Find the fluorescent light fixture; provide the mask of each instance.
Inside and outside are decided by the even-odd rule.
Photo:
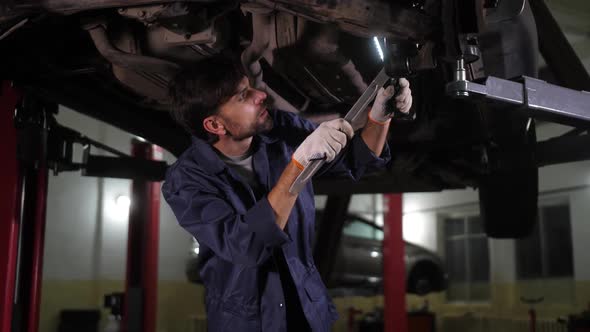
[[[375,251],[373,251],[370,253],[371,257],[376,258],[379,256],[379,252]]]
[[[376,283],[380,280],[376,277],[368,277],[368,281],[372,283]]]
[[[383,62],[384,60],[384,55],[379,41],[376,35],[375,37],[374,35],[373,39],[375,46],[380,57]]]

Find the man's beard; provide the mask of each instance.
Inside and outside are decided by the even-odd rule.
[[[238,128],[242,129],[237,132],[233,129],[230,131],[226,125],[226,130],[227,136],[231,137],[237,141],[241,140],[260,134],[265,133],[269,131],[273,128],[273,120],[268,113],[264,122],[259,122],[257,117],[257,121],[251,124],[248,128],[244,128],[239,124],[235,126],[233,125],[233,121],[226,119],[226,122],[230,123],[231,128]]]

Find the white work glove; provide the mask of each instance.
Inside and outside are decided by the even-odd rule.
[[[385,104],[395,93],[394,85],[390,85],[385,89],[380,87],[374,102],[369,114],[370,119],[375,122],[383,124],[390,120],[393,116],[393,113],[389,114],[385,114],[386,109]],[[397,109],[404,113],[408,113],[412,105],[412,96],[409,81],[404,78],[400,78],[399,83],[401,91],[395,99]]]
[[[301,170],[305,168],[312,160],[326,158],[326,162],[332,161],[341,150],[346,146],[347,140],[352,138],[354,134],[353,127],[345,120],[340,118],[321,123],[301,144],[294,153],[292,158]]]

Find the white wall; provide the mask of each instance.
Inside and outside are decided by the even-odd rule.
[[[414,212],[404,213],[403,220],[403,237],[405,241],[420,245],[432,251],[437,252],[440,245],[437,236],[438,232],[436,230],[438,226],[436,212],[425,211],[423,212]],[[404,202],[405,200],[405,194],[404,196]]]
[[[77,173],[62,173],[58,176],[50,175],[48,182],[47,211],[47,222],[45,234],[44,277],[48,279],[93,279],[98,272],[97,263],[99,259],[94,253],[96,242],[98,206],[99,200],[98,194],[99,180],[95,178],[83,178]],[[78,128],[90,137],[100,138],[104,133],[99,125],[95,123],[84,121],[84,117],[72,112],[67,113],[59,112],[58,121],[65,126]]]
[[[127,213],[116,208],[115,200],[120,195],[130,196],[131,181],[123,179],[99,178],[81,176],[80,172],[65,172],[55,176],[51,175],[49,180],[44,262],[44,279],[63,280],[87,280],[100,279],[121,280],[125,277],[128,224]],[[159,280],[185,280],[184,265],[190,249],[191,237],[181,229],[167,204],[161,196],[160,224]],[[57,117],[58,123],[74,129],[91,138],[125,153],[129,154],[132,136],[118,129],[62,107]],[[176,159],[169,153],[165,152],[164,159],[170,164]],[[75,161],[81,161],[80,151],[76,151]],[[93,149],[92,154],[101,154],[101,150]]]
[[[587,188],[573,192],[570,197],[571,214],[572,224],[572,236],[574,256],[574,271],[576,280],[590,280],[590,254],[587,245],[590,238],[590,188]]]

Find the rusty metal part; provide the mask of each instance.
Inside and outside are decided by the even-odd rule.
[[[169,4],[163,4],[159,5],[144,6],[134,7],[122,7],[118,9],[118,13],[122,16],[139,20],[145,24],[149,24],[154,22],[163,14],[168,11],[174,6],[176,10],[183,9],[182,14],[188,13],[187,5],[178,4],[171,5]],[[180,5],[183,7],[178,7]]]
[[[253,2],[277,10],[293,14],[316,22],[336,24],[341,29],[354,35],[365,37],[371,37],[377,35],[386,37],[409,38],[416,40],[422,40],[429,39],[440,28],[438,20],[419,11],[406,8],[399,5],[377,0],[345,0],[328,2],[320,0],[253,0]]]
[[[119,42],[116,46],[107,38],[105,25],[97,23],[92,23],[85,26],[91,37],[99,53],[105,57],[112,65],[112,70],[114,75],[121,83],[142,96],[146,98],[146,101],[157,101],[158,103],[165,104],[169,103],[167,91],[167,86],[169,78],[181,68],[174,63],[157,58],[139,54],[140,52],[134,37],[128,34],[122,33],[119,34]]]
[[[164,27],[158,26],[153,28],[149,30],[149,33],[159,36],[166,44],[171,45],[181,45],[204,44],[214,44],[217,40],[217,33],[213,25],[208,28],[200,32],[192,34],[188,34],[182,35],[174,32]]]
[[[263,81],[263,75],[262,68],[259,61],[264,55],[270,51],[271,32],[274,31],[271,17],[272,11],[267,8],[254,4],[246,4],[242,6],[242,10],[246,12],[250,12],[252,16],[253,32],[253,37],[251,43],[241,54],[241,62],[253,86],[266,92],[272,101],[272,107],[291,112],[298,113],[300,110],[295,107],[276,92]]]
[[[278,48],[288,47],[296,43],[301,35],[306,21],[288,13],[278,12],[275,14],[276,36],[275,36]]]
[[[168,94],[168,82],[171,74],[155,71],[147,71],[140,68],[129,68],[113,64],[112,71],[117,80],[131,90],[144,97],[145,102],[152,103],[155,101],[159,104],[170,104],[171,101]],[[138,40],[132,31],[126,29],[121,31],[116,31],[111,38],[114,47],[123,52],[127,53],[140,55],[143,51]]]
[[[436,68],[437,64],[434,55],[435,42],[429,41],[420,46],[419,50],[417,55],[410,59],[411,66],[415,71],[419,71],[427,69],[431,69]]]
[[[26,13],[38,12],[42,10],[55,13],[64,14],[73,14],[78,12],[101,9],[114,8],[137,6],[143,6],[169,4],[179,3],[177,0],[24,0],[16,2],[9,8],[11,16]],[[182,2],[191,3],[200,3],[204,4],[218,2],[215,0],[185,0]],[[0,13],[0,18],[7,15]]]
[[[242,10],[251,13],[252,17],[252,23],[253,35],[251,43],[241,54],[241,60],[248,77],[253,80],[254,86],[259,87],[262,83],[262,69],[258,60],[261,58],[268,49],[270,44],[270,37],[272,25],[271,10],[267,8],[253,4],[242,5]]]
[[[230,38],[229,34],[231,33],[229,20],[224,16],[217,16],[209,21],[209,26],[195,33],[187,32],[183,33],[169,28],[160,24],[152,24],[147,26],[143,45],[144,49],[147,53],[160,58],[169,59],[178,63],[192,63],[219,54],[222,50],[227,49]]]
[[[171,75],[177,72],[180,68],[179,66],[171,62],[152,57],[129,53],[122,52],[113,46],[107,36],[105,27],[99,24],[87,29],[98,51],[111,63],[121,67],[149,72],[156,72]]]

